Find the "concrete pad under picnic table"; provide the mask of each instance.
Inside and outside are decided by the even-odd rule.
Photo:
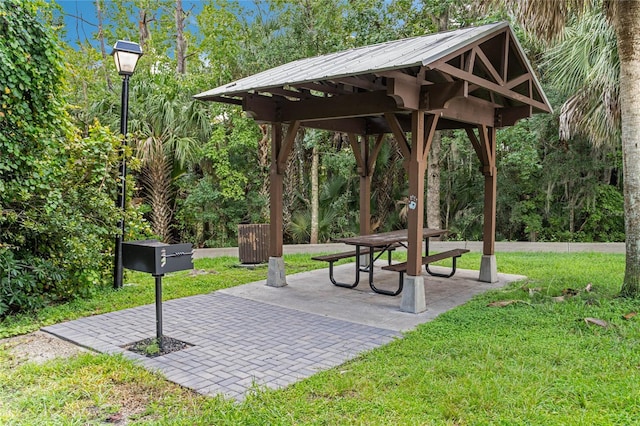
[[[498,273],[498,282],[490,283],[478,281],[479,271],[459,269],[453,277],[447,278],[434,277],[424,272],[425,290],[427,310],[417,314],[400,311],[401,294],[397,296],[387,296],[373,292],[368,283],[368,273],[361,273],[359,285],[353,289],[334,286],[329,279],[328,268],[287,275],[287,287],[270,287],[265,285],[265,281],[261,281],[225,289],[220,292],[238,297],[370,326],[397,331],[408,331],[420,324],[432,320],[440,314],[466,302],[476,295],[492,289],[502,288],[510,282],[524,280],[526,276]],[[380,269],[386,262],[377,260],[374,271],[374,283],[378,289],[396,290],[399,283],[398,273]],[[355,263],[334,266],[334,277],[340,282],[352,283],[355,277]],[[443,267],[431,266],[433,272],[445,272],[450,269]]]

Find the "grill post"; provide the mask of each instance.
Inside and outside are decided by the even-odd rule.
[[[162,310],[162,275],[154,275],[155,279],[155,297],[156,319],[156,336],[161,346],[162,346],[163,327]]]

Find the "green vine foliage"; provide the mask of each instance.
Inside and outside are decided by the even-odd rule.
[[[63,62],[56,38],[46,23],[47,4],[23,0],[6,0],[0,2],[0,212],[0,318],[12,313],[39,308],[46,304],[90,294],[99,286],[110,282],[116,221],[120,214],[114,204],[121,142],[120,137],[96,123],[90,129],[87,137],[83,137],[71,123],[61,92],[64,83],[61,66]]]
[[[56,48],[55,39],[47,34],[37,15],[34,4],[17,0],[10,0],[0,3],[0,87],[0,150],[3,154],[0,159],[0,173],[4,181],[13,181],[15,187],[22,189],[11,195],[23,201],[29,198],[29,194],[33,189],[41,188],[47,173],[43,159],[49,157],[58,155],[59,139],[68,127],[64,121],[64,110],[57,97],[62,73],[60,56]],[[0,188],[3,192],[14,188]]]

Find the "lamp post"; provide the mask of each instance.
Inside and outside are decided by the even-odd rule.
[[[120,175],[116,205],[124,212],[125,206],[126,182],[126,167],[124,151],[126,146],[126,137],[128,126],[128,100],[129,78],[134,72],[137,62],[142,53],[141,47],[136,43],[128,41],[119,40],[114,44],[112,55],[114,59],[117,71],[123,77],[121,99],[121,124],[120,131],[123,136],[122,145],[122,154],[119,171]],[[114,274],[114,289],[122,288],[123,282],[122,243],[125,229],[124,222],[124,218],[120,217],[118,223],[119,232],[116,236],[115,243]]]

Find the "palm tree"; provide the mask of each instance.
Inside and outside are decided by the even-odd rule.
[[[208,139],[210,126],[205,107],[189,98],[189,91],[184,88],[187,83],[186,78],[178,78],[172,73],[159,72],[137,79],[132,91],[140,110],[133,114],[134,119],[130,121],[130,130],[137,140],[137,154],[142,162],[142,182],[144,186],[146,198],[151,208],[150,217],[153,230],[163,241],[170,242],[172,238],[170,225],[173,217],[173,181],[185,170],[185,166],[195,160],[197,147]]]
[[[620,70],[619,79],[618,102],[620,106],[620,130],[623,159],[623,191],[625,203],[626,268],[621,292],[623,296],[640,297],[640,36],[640,1],[620,1],[604,0],[603,7],[616,36]],[[558,36],[571,20],[583,18],[595,8],[599,8],[600,3],[590,0],[501,0],[514,14],[525,28],[545,40],[551,40]]]

